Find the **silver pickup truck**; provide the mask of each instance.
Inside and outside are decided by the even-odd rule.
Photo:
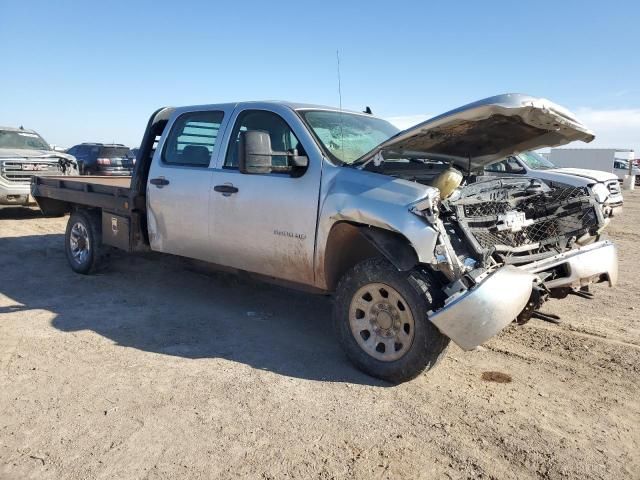
[[[333,316],[337,335],[349,358],[364,372],[392,382],[405,381],[434,366],[443,355],[451,339],[466,351],[475,348],[515,320],[526,321],[550,297],[562,298],[594,282],[617,283],[617,253],[613,244],[600,238],[604,221],[599,203],[589,188],[547,184],[535,179],[501,178],[473,181],[484,166],[521,151],[593,139],[593,134],[567,111],[547,100],[511,93],[470,104],[400,132],[388,122],[373,115],[318,106],[280,102],[251,102],[159,109],[149,120],[132,178],[35,177],[31,191],[45,215],[71,212],[64,244],[71,269],[84,275],[95,269],[105,245],[133,252],[148,250],[194,258],[320,293],[335,293]]]

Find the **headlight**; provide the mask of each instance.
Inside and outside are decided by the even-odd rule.
[[[434,189],[429,191],[426,198],[419,201],[410,207],[410,211],[415,214],[426,218],[429,222],[433,223],[438,216],[439,210],[440,195],[438,189]]]
[[[595,198],[599,203],[603,203],[609,198],[610,194],[609,190],[607,188],[604,184],[599,183],[592,186],[591,190]]]

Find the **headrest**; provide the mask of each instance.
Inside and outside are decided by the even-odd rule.
[[[188,145],[183,149],[182,158],[182,162],[185,163],[199,165],[209,165],[211,155],[207,147],[199,145]]]

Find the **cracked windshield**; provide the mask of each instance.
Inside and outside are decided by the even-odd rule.
[[[384,141],[399,132],[397,128],[385,120],[364,115],[333,111],[301,111],[300,113],[322,143],[325,150],[332,158],[349,165]]]

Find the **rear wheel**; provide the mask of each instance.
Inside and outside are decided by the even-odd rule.
[[[100,259],[101,243],[101,235],[100,216],[91,212],[85,211],[76,211],[70,217],[67,226],[65,236],[65,248],[68,261],[72,269],[77,273],[86,274],[93,272],[97,267]]]
[[[412,379],[425,370],[434,367],[443,356],[449,341],[428,319],[427,313],[433,306],[433,288],[428,278],[416,272],[400,272],[384,259],[368,259],[357,265],[344,275],[338,286],[334,310],[334,320],[340,341],[348,357],[359,369],[372,376],[396,383]]]

